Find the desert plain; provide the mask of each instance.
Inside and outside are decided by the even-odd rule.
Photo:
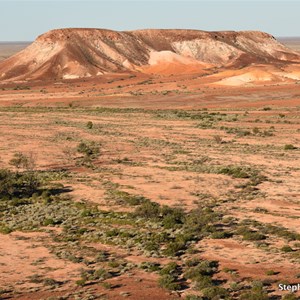
[[[206,77],[194,67],[181,69],[177,63],[160,69],[159,64],[143,72],[120,71],[99,76],[73,79],[18,81],[0,81],[0,175],[3,184],[8,172],[15,181],[10,188],[19,187],[26,188],[27,174],[33,182],[35,190],[28,195],[17,192],[6,193],[0,203],[0,299],[132,299],[137,300],[194,299],[298,299],[300,294],[279,290],[278,284],[300,284],[300,80],[265,78],[273,66],[247,66],[247,76],[252,80],[244,80],[244,69],[225,70]],[[298,52],[300,41],[294,39],[291,48]]]

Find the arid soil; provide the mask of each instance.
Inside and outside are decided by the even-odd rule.
[[[3,86],[0,97],[1,113],[1,168],[13,168],[8,164],[15,153],[34,154],[36,161],[36,170],[48,172],[65,172],[55,180],[67,187],[66,195],[74,201],[86,201],[97,205],[99,209],[106,211],[130,212],[135,208],[114,197],[115,191],[123,191],[133,195],[140,195],[157,203],[189,211],[207,203],[217,203],[216,210],[222,212],[225,216],[260,232],[268,224],[299,234],[299,177],[300,173],[299,152],[300,147],[299,88],[297,84],[267,85],[243,87],[219,86],[200,80],[198,76],[188,75],[166,77],[120,74],[83,82],[64,82],[27,85],[23,87],[12,84]],[[59,224],[53,227],[44,226],[38,230],[20,231],[1,236],[1,286],[4,299],[62,299],[103,299],[121,299],[126,295],[131,299],[171,299],[178,297],[157,286],[158,273],[146,273],[139,268],[140,262],[149,261],[165,264],[164,257],[152,257],[146,252],[128,249],[117,243],[80,241],[94,249],[106,249],[113,258],[125,260],[131,266],[132,270],[106,281],[113,285],[108,289],[96,282],[82,287],[75,284],[80,278],[80,270],[90,267],[85,261],[69,260],[59,255],[53,244],[61,229]],[[272,284],[267,288],[269,295],[280,295],[277,286],[280,281],[296,283],[299,273],[299,242],[279,233],[266,230],[264,239],[260,241],[248,241],[236,232],[235,225],[227,231],[235,233],[227,238],[215,239],[207,237],[196,242],[194,253],[167,258],[181,264],[190,257],[197,257],[209,260],[217,260],[220,265],[216,278],[226,280],[225,286],[229,287],[235,283],[247,286],[255,279]],[[246,168],[266,178],[252,188],[246,187],[249,179],[227,174],[219,174],[214,169],[227,166]],[[82,141],[89,142],[94,141],[99,145],[100,153],[92,162],[92,167],[78,164],[77,145]],[[178,292],[182,296],[191,293],[199,293],[190,286]],[[60,247],[67,251],[72,246],[62,241]],[[290,253],[282,250],[287,244],[293,249]],[[125,225],[117,223],[112,226],[126,229]],[[290,149],[285,145],[293,145],[295,149]],[[92,121],[92,129],[86,125]],[[83,258],[86,250],[81,249]]]
[[[271,66],[247,67],[241,70],[234,69],[207,76],[186,61],[187,68],[178,74],[178,56],[163,54],[171,64],[166,68],[142,73],[127,71],[90,78],[72,80],[62,79],[56,81],[10,82],[0,83],[0,169],[8,169],[19,174],[36,174],[41,182],[40,190],[26,198],[8,197],[0,199],[0,299],[132,299],[136,300],[177,299],[214,299],[226,292],[225,299],[298,299],[278,289],[278,283],[293,284],[300,282],[300,183],[300,89],[297,66],[283,66],[293,78],[284,78]],[[11,161],[16,153],[33,158],[32,168],[19,167]],[[198,259],[204,262],[218,261],[217,266],[196,271],[196,276],[189,274],[198,265],[189,261]],[[160,204],[158,215],[151,215],[148,201]],[[177,270],[168,271],[164,268],[174,261],[177,265]],[[163,57],[152,55],[152,61],[158,61]],[[175,73],[169,72],[174,67]]]

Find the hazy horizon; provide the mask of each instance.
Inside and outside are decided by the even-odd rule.
[[[0,2],[0,26],[5,29],[0,31],[0,41],[7,42],[31,42],[38,36],[52,29],[63,28],[103,28],[122,31],[148,28],[175,29],[194,29],[211,31],[230,30],[238,31],[243,30],[255,30],[267,32],[278,38],[291,37],[300,37],[300,20],[297,15],[300,10],[300,1],[274,1],[270,0],[258,1],[241,0],[231,1],[222,0],[216,1],[199,0],[195,1],[128,1],[124,0],[112,1],[82,1],[78,0],[52,1],[37,0],[33,1],[23,1],[5,0]]]

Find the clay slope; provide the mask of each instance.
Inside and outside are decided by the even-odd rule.
[[[205,69],[213,67],[222,67],[238,69],[253,64],[271,64],[286,65],[292,63],[297,65],[300,61],[300,54],[285,47],[277,41],[270,35],[266,33],[250,31],[244,32],[225,31],[221,32],[209,32],[194,30],[143,30],[120,32],[101,29],[58,29],[46,33],[38,37],[35,42],[19,53],[0,63],[0,81],[7,81],[49,79],[69,79],[96,76],[110,72],[137,71],[149,73],[167,74],[196,72],[201,73]]]

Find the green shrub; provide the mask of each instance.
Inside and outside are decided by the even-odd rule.
[[[109,290],[113,288],[113,285],[111,283],[107,282],[104,282],[101,284],[104,288]]]
[[[163,250],[164,255],[169,256],[179,256],[181,251],[186,249],[186,244],[183,242],[178,242],[176,241],[168,243],[166,249]]]
[[[15,90],[29,90],[32,89],[28,86],[21,86],[17,85],[17,86],[12,89]]]
[[[237,282],[231,282],[230,285],[231,292],[232,291],[236,292],[242,289],[242,284]]]
[[[44,280],[43,276],[39,274],[36,273],[30,276],[29,277],[30,282],[35,283],[42,283]]]
[[[228,232],[224,231],[215,231],[217,232],[213,232],[210,237],[213,239],[224,239],[232,237],[232,234]]]
[[[51,218],[47,218],[49,219],[45,219],[43,223],[44,226],[55,225],[55,221]]]
[[[149,262],[142,262],[139,266],[139,267],[147,272],[156,272],[160,270],[161,268],[161,267],[159,263]]]
[[[163,219],[163,226],[167,229],[175,228],[179,227],[184,223],[185,215],[183,210],[179,208],[171,208],[167,206],[163,206],[160,210],[160,214],[162,215]]]
[[[297,147],[291,144],[287,144],[284,146],[284,150],[293,150],[297,149]]]
[[[113,277],[111,273],[102,268],[95,270],[92,275],[91,278],[93,280],[105,280]]]
[[[109,257],[109,253],[106,251],[100,251],[97,256],[96,259],[97,262],[103,262],[107,261]]]
[[[179,283],[177,282],[175,277],[171,275],[165,274],[160,277],[158,282],[160,287],[165,288],[169,290],[180,290],[181,287]]]
[[[242,235],[244,240],[251,241],[257,241],[266,239],[266,236],[263,234],[259,232],[251,230],[251,229],[246,226],[240,226],[236,231],[237,234]]]
[[[267,272],[266,270],[266,275],[271,276],[278,274],[279,273],[273,270],[268,270]]]
[[[218,173],[221,174],[229,175],[235,178],[249,178],[251,175],[248,170],[242,167],[236,166],[226,166],[228,167],[224,167],[219,170]]]
[[[241,294],[240,299],[243,300],[266,300],[270,299],[266,293],[255,292],[251,291],[253,292],[249,291],[251,292],[245,292]]]
[[[262,287],[253,287],[250,291],[244,292],[240,295],[240,299],[243,300],[268,300],[269,298],[267,294],[263,289]]]
[[[75,285],[81,286],[85,286],[87,282],[86,283],[86,279],[80,279],[75,282],[77,284]]]
[[[180,274],[180,270],[178,264],[174,262],[171,262],[167,264],[159,271],[160,275],[169,275],[178,276]]]
[[[194,262],[195,265],[194,266],[189,268],[184,274],[185,277],[192,280],[195,280],[199,275],[204,276],[211,276],[217,272],[219,263],[216,261],[201,260],[198,262]]]
[[[57,286],[61,284],[62,283],[52,278],[46,278],[43,280],[44,284],[44,285],[53,286]]]
[[[281,249],[282,251],[287,253],[288,252],[293,252],[293,249],[288,245],[284,245]]]
[[[98,145],[94,142],[93,141],[91,142],[82,142],[78,144],[77,148],[77,152],[84,154],[85,157],[91,158],[95,158],[99,153],[99,149]]]
[[[147,241],[144,245],[145,250],[150,251],[158,251],[160,248],[160,244],[158,242],[154,241]]]
[[[224,299],[224,298],[229,296],[229,295],[228,291],[224,288],[217,286],[213,286],[215,287],[209,287],[202,290],[203,296],[207,298],[208,299]],[[217,297],[219,298],[216,298]]]
[[[159,216],[160,210],[159,204],[153,202],[147,201],[143,203],[138,207],[135,210],[134,215],[137,216],[145,218],[149,218],[149,219],[153,218],[157,218]]]
[[[18,198],[29,197],[33,195],[34,193],[38,192],[41,185],[39,178],[35,172],[31,172],[15,173],[4,169],[0,169],[0,197],[6,197],[12,199],[13,197]]]
[[[288,294],[283,296],[282,299],[283,300],[295,300],[300,299],[294,294],[290,293]]]
[[[124,204],[122,203],[128,204],[132,206],[136,206],[146,202],[148,201],[150,201],[143,196],[139,195],[133,195],[127,192],[116,189],[114,189],[109,191],[108,192],[108,193],[110,197],[111,198],[119,204]]]
[[[8,234],[12,232],[12,231],[13,230],[5,225],[1,226],[0,227],[0,233],[4,234]]]
[[[250,231],[243,234],[243,240],[252,241],[257,241],[266,239],[266,236],[258,232]]]
[[[202,238],[204,236],[209,236],[210,233],[215,231],[215,227],[214,223],[216,223],[221,220],[222,217],[220,213],[215,212],[211,209],[207,207],[203,208],[200,207],[190,212],[185,216],[185,220],[184,225],[185,232],[193,235],[198,238]]]
[[[92,121],[88,121],[86,125],[86,126],[88,129],[92,129],[93,127],[93,122]]]
[[[212,277],[208,276],[206,276],[198,275],[195,279],[194,277],[195,284],[195,288],[198,290],[202,290],[206,288],[214,286],[214,285]]]
[[[20,152],[16,152],[13,157],[9,162],[9,164],[17,168],[17,169],[22,168],[27,170],[31,169],[31,170],[33,169],[35,165],[35,161],[32,155],[26,155]]]
[[[236,270],[235,269],[231,269],[231,268],[224,267],[222,270],[223,272],[232,274],[236,273]]]
[[[202,260],[198,258],[195,258],[185,261],[185,265],[188,267],[193,267],[198,265]]]

